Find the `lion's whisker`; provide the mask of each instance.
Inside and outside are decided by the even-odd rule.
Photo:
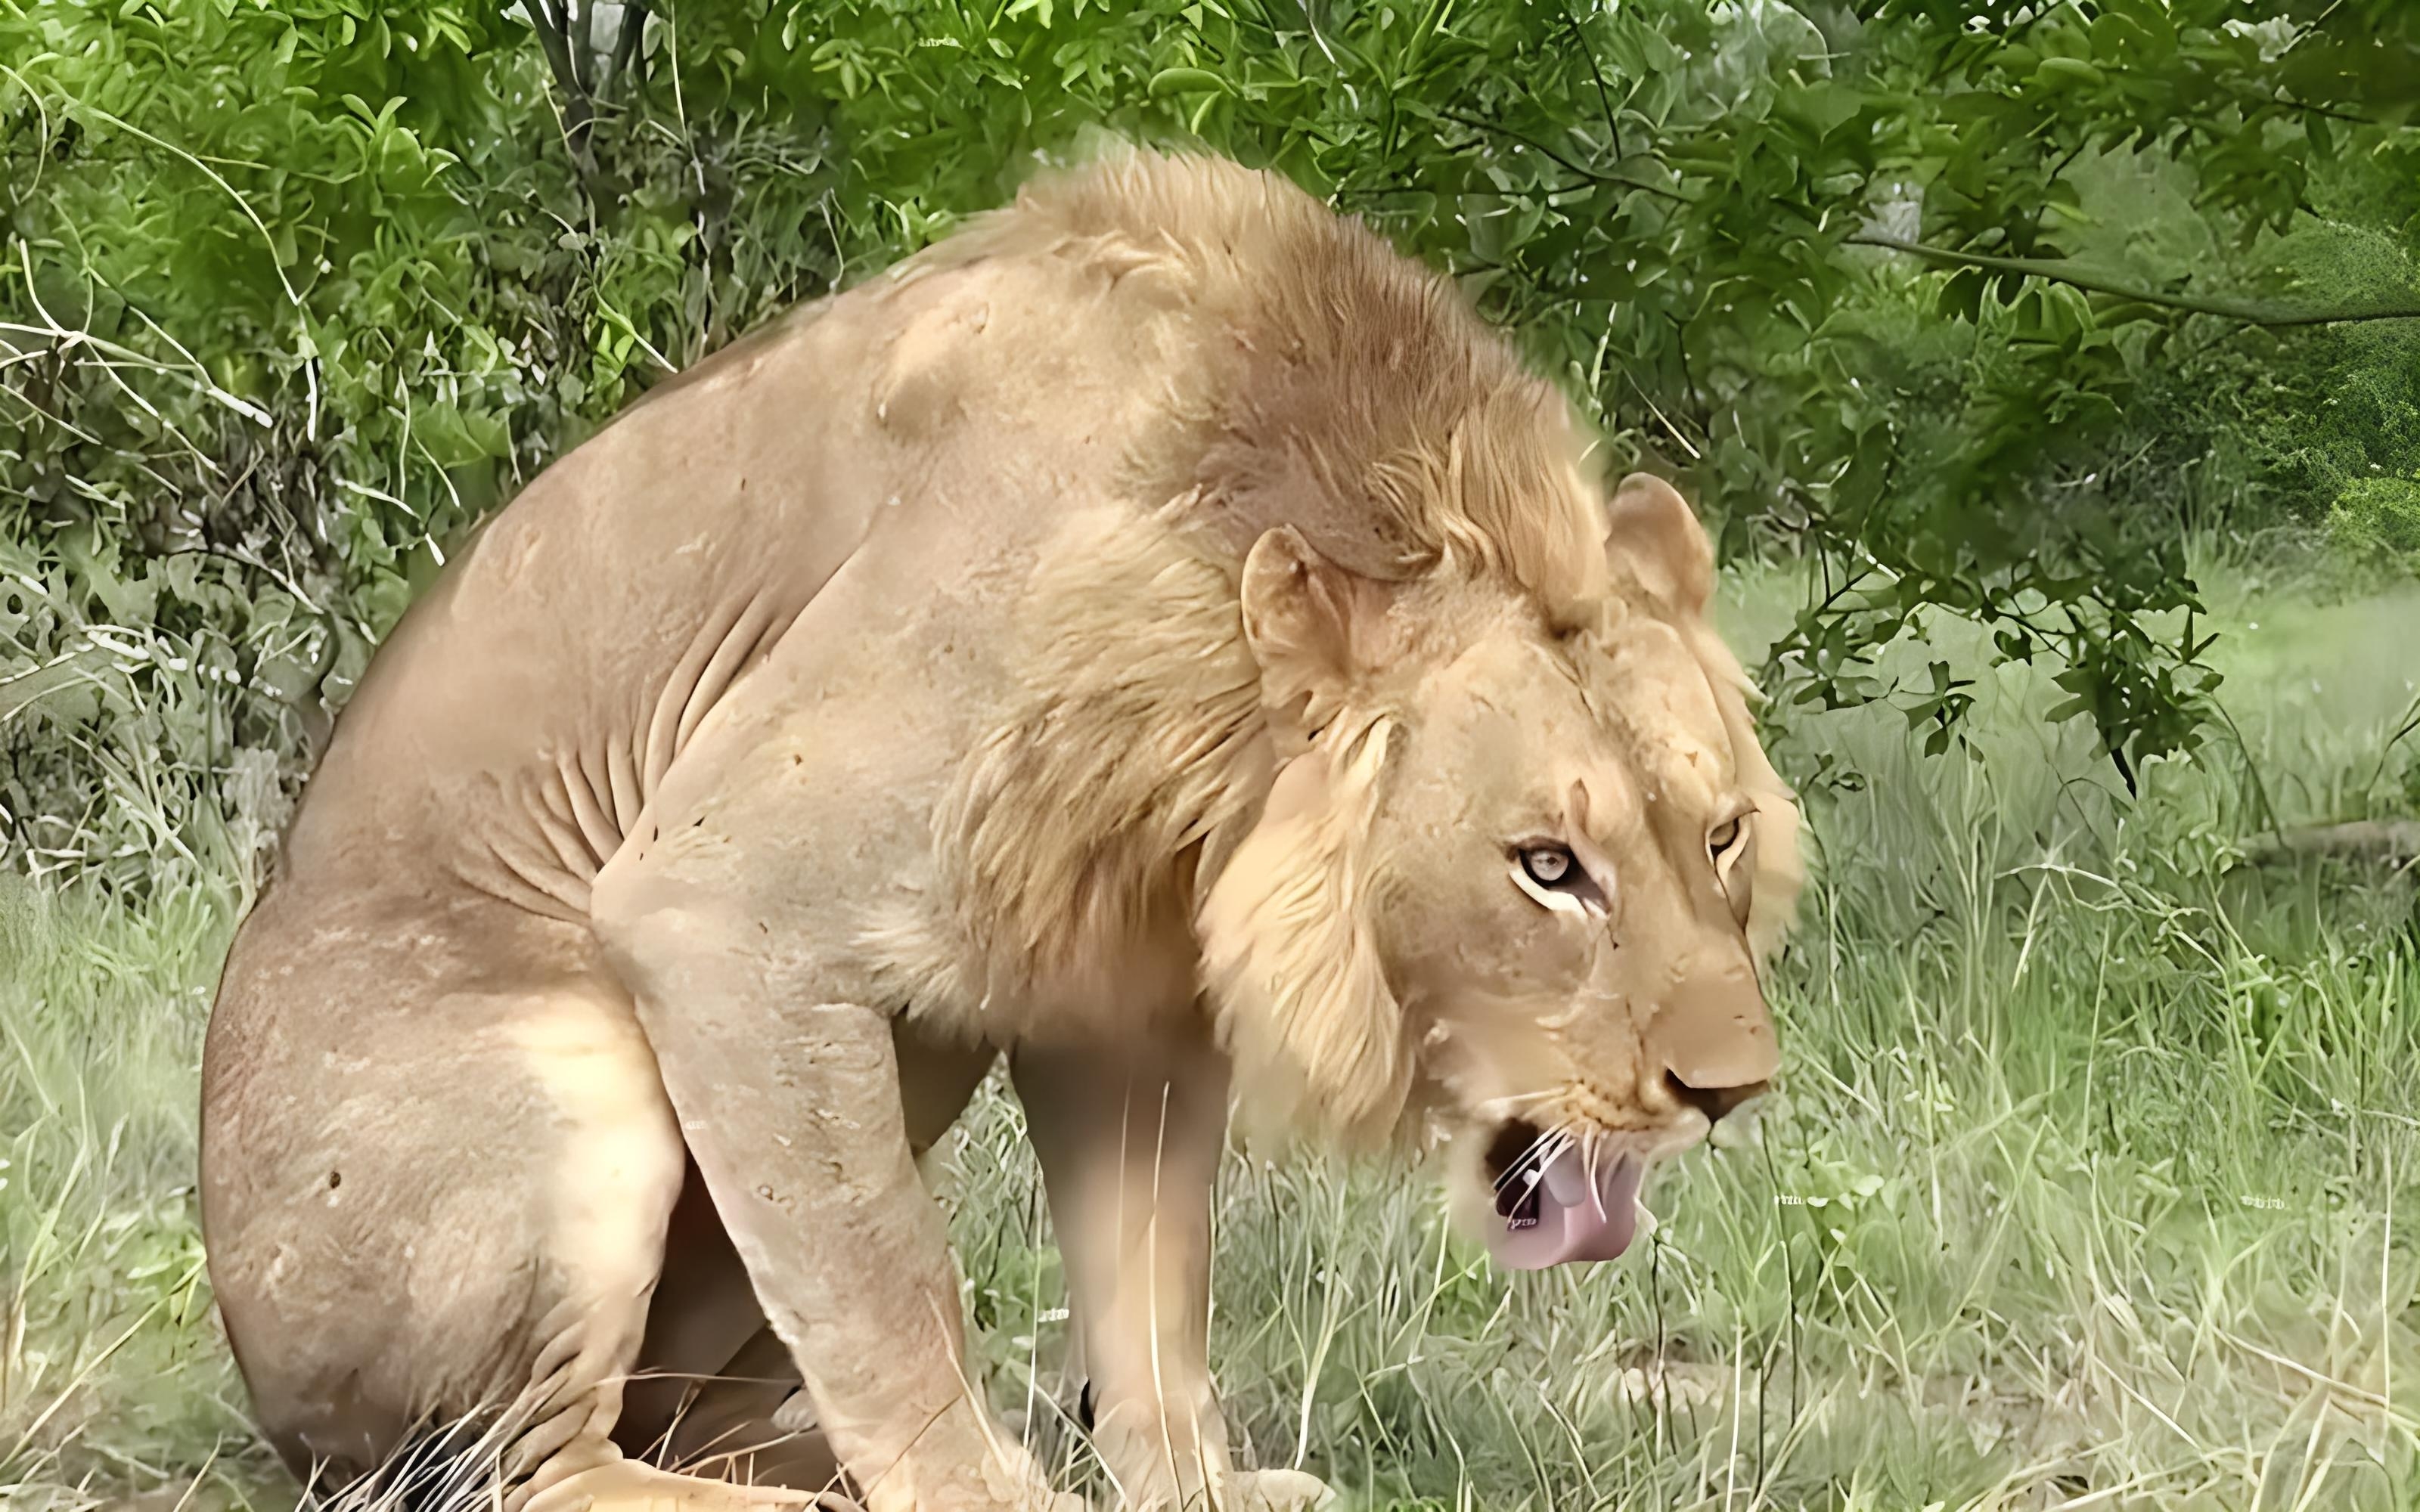
[[[1495,1181],[1494,1188],[1500,1193],[1518,1176],[1534,1169],[1537,1174],[1530,1182],[1533,1186],[1537,1179],[1542,1178],[1544,1167],[1569,1148],[1575,1136],[1572,1126],[1565,1123],[1541,1133]]]
[[[1476,1114],[1481,1117],[1491,1117],[1510,1114],[1524,1106],[1562,1095],[1559,1088],[1543,1088],[1534,1091],[1505,1094],[1481,1100],[1476,1105]]]

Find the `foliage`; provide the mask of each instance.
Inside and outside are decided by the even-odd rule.
[[[1599,413],[1614,467],[1642,462],[1682,473],[1721,521],[1726,550],[1797,550],[1823,563],[1822,587],[1766,670],[1776,690],[1825,708],[1888,697],[1947,748],[1972,670],[1943,668],[1902,688],[1873,654],[1945,613],[1989,626],[1996,659],[2047,660],[2122,774],[2195,739],[2212,683],[2172,520],[2146,506],[2171,479],[2111,466],[2145,387],[2186,395],[2213,352],[2252,369],[2329,341],[2295,322],[2413,306],[2409,257],[2420,41],[2396,0],[2108,0],[2022,7],[1932,0],[798,0],[505,10],[473,0],[77,4],[0,0],[0,829],[32,867],[142,887],[179,845],[258,846],[368,650],[470,525],[644,387],[787,303],[864,274],[941,232],[1094,131],[1204,145],[1282,171],[1455,275]],[[2317,514],[2371,460],[2357,384],[2335,435],[2294,423],[2248,450],[2335,467]],[[2176,201],[2167,237],[2134,224],[2126,174]],[[2383,271],[2353,279],[2321,253],[2366,237]],[[2354,357],[2388,413],[2412,378]],[[2357,205],[2322,203],[2344,177],[2385,184]]]
[[[2357,554],[2374,557],[2389,556],[2410,561],[2420,561],[2420,477],[2380,477],[2355,479],[2347,484],[2326,520],[2330,533]]]

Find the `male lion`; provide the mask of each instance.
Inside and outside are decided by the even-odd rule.
[[[506,1509],[799,1504],[839,1466],[876,1512],[1068,1505],[967,1380],[954,1263],[916,1164],[1003,1051],[1026,1108],[1069,1279],[1094,1441],[1128,1505],[1298,1504],[1320,1493],[1307,1475],[1235,1471],[1205,1364],[1208,1211],[1233,1074],[1263,1113],[1368,1146],[1412,1126],[1459,1128],[1458,1201],[1512,1266],[1614,1257],[1631,1239],[1644,1174],[1762,1086],[1777,1061],[1754,967],[1795,890],[1796,809],[1754,738],[1739,668],[1708,627],[1708,543],[1674,490],[1641,475],[1603,496],[1568,405],[1438,280],[1278,178],[1217,161],[1133,153],[1052,178],[884,278],[806,308],[667,385],[535,481],[404,618],[356,693],[224,975],[205,1055],[203,1205],[217,1301],[267,1431],[291,1464],[334,1487],[467,1424],[498,1451]]]

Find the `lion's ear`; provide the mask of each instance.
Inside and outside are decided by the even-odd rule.
[[[1626,579],[1672,617],[1694,617],[1703,613],[1714,586],[1714,565],[1711,542],[1688,502],[1666,481],[1641,471],[1624,477],[1608,507],[1606,546],[1610,564],[1617,579]]]
[[[1262,534],[1249,553],[1242,567],[1240,595],[1245,640],[1262,671],[1264,702],[1291,735],[1306,738],[1322,729],[1349,697],[1356,684],[1383,661],[1388,585],[1346,568],[1320,553],[1291,525],[1277,525]]]

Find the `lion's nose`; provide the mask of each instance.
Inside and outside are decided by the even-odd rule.
[[[1668,1072],[1666,1078],[1667,1086],[1676,1099],[1695,1107],[1705,1115],[1710,1123],[1717,1122],[1728,1114],[1769,1090],[1771,1082],[1761,1079],[1732,1086],[1695,1087],[1683,1080],[1679,1075]]]

